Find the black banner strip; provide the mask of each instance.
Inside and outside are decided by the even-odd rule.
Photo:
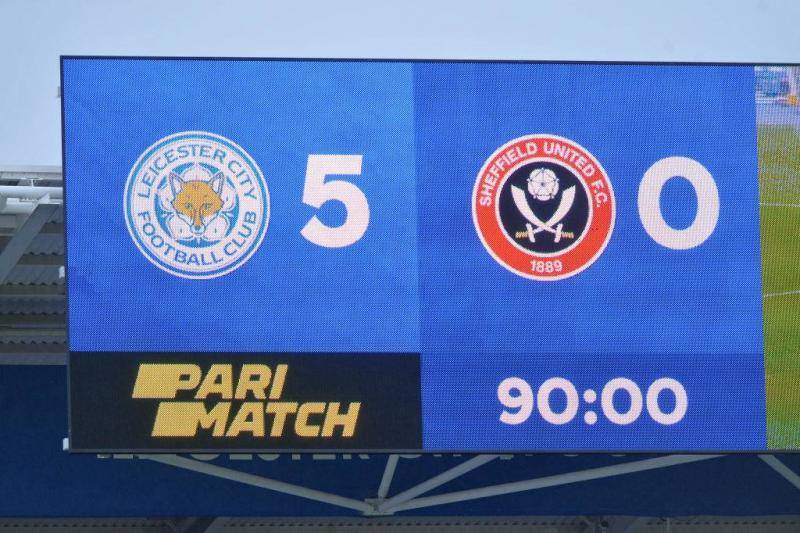
[[[69,364],[70,402],[70,450],[91,452],[204,451],[365,451],[420,450],[422,443],[419,354],[403,353],[380,354],[362,353],[139,353],[71,352]]]

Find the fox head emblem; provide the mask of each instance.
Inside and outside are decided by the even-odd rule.
[[[176,212],[189,223],[192,232],[199,235],[204,233],[208,224],[214,219],[223,207],[222,191],[225,179],[223,173],[217,173],[209,181],[197,180],[185,180],[172,171],[169,176],[169,181],[174,197],[172,205]]]
[[[133,244],[151,264],[165,273],[179,278],[196,280],[217,278],[232,272],[251,258],[263,241],[271,214],[269,194],[266,181],[258,165],[246,151],[232,140],[208,131],[182,131],[167,135],[157,140],[141,153],[131,169],[124,187],[123,218]]]

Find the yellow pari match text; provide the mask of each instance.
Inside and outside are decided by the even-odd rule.
[[[313,438],[338,436],[354,437],[362,402],[314,401],[288,401],[281,398],[290,368],[288,364],[279,364],[272,367],[262,364],[243,364],[235,372],[232,364],[212,364],[206,372],[198,365],[187,363],[151,364],[139,364],[132,397],[138,400],[160,400],[151,433],[152,437],[195,437],[201,429],[214,437],[229,438],[243,436],[278,438],[292,434],[301,437]]]

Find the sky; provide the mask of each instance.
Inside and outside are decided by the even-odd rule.
[[[796,0],[757,0],[585,1],[569,0],[485,1],[457,0],[343,1],[155,0],[0,0],[0,166],[61,165],[60,102],[58,96],[60,55],[126,55],[478,59],[660,61],[800,62],[800,3]]]

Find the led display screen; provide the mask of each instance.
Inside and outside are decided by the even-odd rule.
[[[63,57],[62,68],[70,387],[70,449],[77,451],[127,450],[620,451],[751,451],[800,446],[800,168],[799,68],[789,66],[435,61],[200,59]]]

